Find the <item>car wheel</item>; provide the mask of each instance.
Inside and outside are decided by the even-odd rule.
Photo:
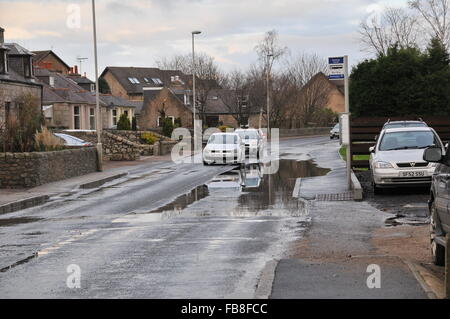
[[[445,247],[438,244],[435,240],[436,237],[442,235],[442,232],[438,223],[436,210],[435,203],[433,202],[430,209],[430,232],[431,250],[433,263],[438,266],[445,266]]]
[[[205,166],[209,166],[209,164],[205,161],[203,161],[203,165]]]
[[[383,189],[377,186],[377,184],[373,183],[373,191],[374,195],[379,195],[383,194]]]

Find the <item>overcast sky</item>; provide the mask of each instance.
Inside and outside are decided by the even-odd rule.
[[[155,61],[160,57],[191,52],[191,30],[200,30],[204,33],[196,37],[196,50],[212,55],[225,71],[238,68],[244,69],[257,59],[254,48],[268,30],[275,29],[279,32],[281,45],[288,46],[293,55],[299,52],[316,53],[324,57],[349,54],[353,64],[371,55],[360,51],[358,39],[358,26],[361,21],[381,10],[385,6],[406,6],[407,0],[210,0],[96,0],[99,50],[99,73],[107,66],[155,66]],[[94,79],[91,0],[0,0],[0,26],[6,29],[5,42],[16,42],[30,50],[46,50],[51,49],[70,65],[78,64],[77,57],[89,58],[83,65],[83,71]],[[80,11],[81,23],[77,23],[77,7]]]

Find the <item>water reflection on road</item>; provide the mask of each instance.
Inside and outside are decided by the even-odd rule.
[[[279,162],[279,171],[274,174],[264,174],[264,167],[262,163],[248,164],[243,167],[239,167],[217,176],[205,185],[199,186],[188,193],[177,198],[169,204],[150,212],[152,214],[161,214],[159,219],[170,219],[184,214],[183,210],[191,205],[208,197],[209,206],[196,210],[189,210],[188,214],[193,214],[197,216],[212,216],[216,213],[225,213],[237,217],[256,216],[261,215],[274,216],[287,215],[292,216],[298,214],[301,203],[292,195],[297,178],[319,176],[326,175],[330,170],[317,167],[312,161],[281,160]],[[232,204],[237,201],[236,205]]]

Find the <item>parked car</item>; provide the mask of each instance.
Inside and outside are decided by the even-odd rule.
[[[240,164],[245,163],[245,143],[241,139],[238,134],[234,133],[215,133],[210,137],[206,146],[203,152],[203,161],[204,165],[217,164]]]
[[[423,159],[428,162],[433,163],[437,165],[435,173],[432,179],[430,200],[429,203],[430,225],[430,237],[433,262],[437,265],[444,266],[445,264],[445,236],[450,233],[450,150],[447,144],[446,151],[445,153],[440,147],[432,147],[427,149],[424,153]]]
[[[78,138],[70,135],[59,133],[57,133],[53,134],[62,140],[65,146],[74,147],[90,147],[94,145],[91,143]]]
[[[340,125],[339,123],[335,125],[330,132],[330,139],[332,140],[336,138],[339,139],[340,135]]]
[[[372,173],[374,193],[379,194],[382,188],[390,187],[409,186],[429,186],[437,164],[427,162],[423,160],[424,150],[431,146],[437,147],[443,149],[442,143],[438,135],[432,128],[426,127],[413,127],[407,128],[386,129],[382,131],[375,147],[370,147],[370,168]]]
[[[234,133],[238,134],[243,142],[245,143],[245,151],[246,157],[259,159],[263,151],[264,147],[264,140],[260,133],[257,129],[237,129]]]
[[[428,127],[427,122],[426,124],[423,120],[409,121],[391,121],[389,120],[388,122],[384,124],[383,129],[395,128],[399,128],[418,127]]]

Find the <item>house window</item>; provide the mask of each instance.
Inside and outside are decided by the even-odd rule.
[[[139,80],[137,78],[133,77],[129,77],[128,80],[133,84],[140,84]]]
[[[11,102],[6,102],[5,105],[5,123],[8,123],[9,121],[10,116]]]
[[[91,84],[91,92],[95,92],[95,84]]]
[[[7,73],[6,53],[6,51],[0,51],[0,74],[3,74]]]
[[[79,106],[75,106],[74,109],[74,129],[78,129],[77,130],[81,128],[80,125],[80,108]]]
[[[161,85],[164,83],[158,78],[152,78],[153,83],[157,85]]]
[[[25,77],[30,78],[32,76],[31,65],[31,58],[27,57],[26,57],[23,59],[24,63],[24,73]]]
[[[162,127],[163,123],[162,120],[163,119],[159,116],[157,120],[157,125],[158,127]],[[173,125],[175,125],[175,117],[171,116],[167,116],[166,118],[170,118],[172,122]]]
[[[95,116],[95,109],[93,108],[88,109],[90,110],[89,117],[90,124],[90,128],[91,130],[95,130],[96,128],[95,121],[96,123]]]
[[[117,125],[118,120],[117,118],[117,114],[118,114],[116,109],[112,110],[112,119],[113,125]]]

